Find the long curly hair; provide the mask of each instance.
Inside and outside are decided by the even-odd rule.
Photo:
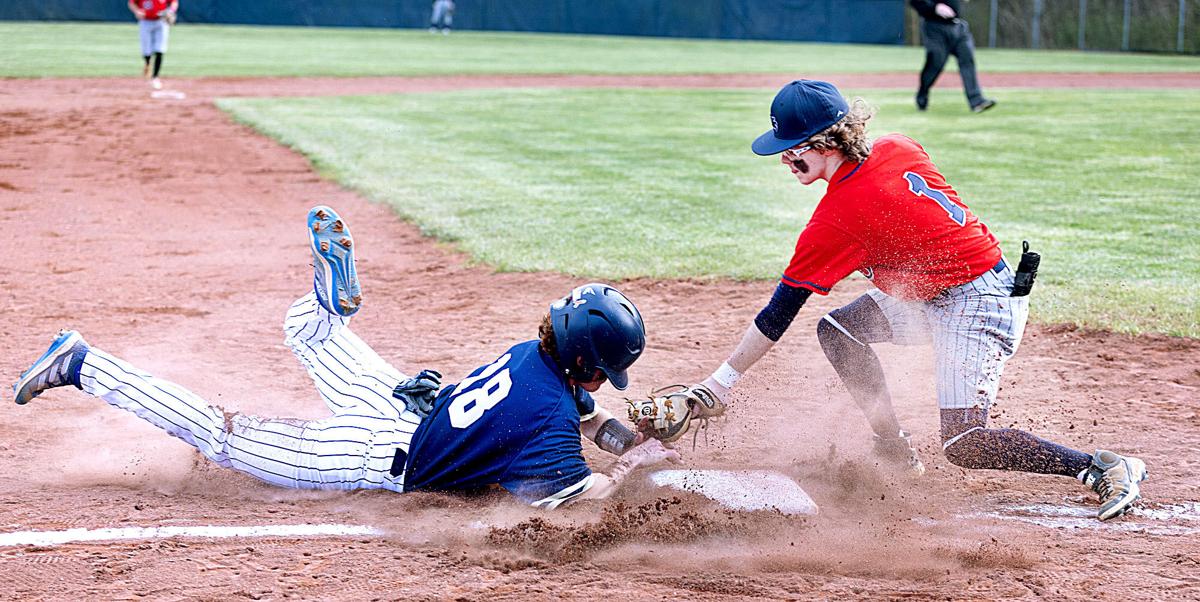
[[[548,312],[543,317],[538,330],[540,342],[540,347],[553,359],[557,362],[559,361],[556,336],[555,337],[551,316]]]
[[[859,163],[864,162],[870,153],[871,145],[866,135],[867,123],[876,113],[862,98],[855,98],[851,104],[849,114],[836,124],[813,136],[805,142],[818,151],[836,150],[842,153],[849,162]]]

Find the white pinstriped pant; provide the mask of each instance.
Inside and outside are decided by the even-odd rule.
[[[928,302],[903,301],[876,289],[867,293],[881,309],[891,329],[891,342],[900,345],[934,344],[938,404],[941,409],[989,408],[996,398],[1004,365],[1019,347],[1028,316],[1028,297],[1010,297],[1015,273],[1007,264],[1000,272],[989,270],[971,282],[944,291]],[[862,333],[869,339],[883,333]]]
[[[139,20],[139,36],[142,56],[150,56],[153,52],[167,53],[170,26],[164,21],[160,19],[150,20]]]
[[[238,470],[270,483],[286,487],[314,489],[384,489],[403,492],[403,474],[393,477],[389,472],[398,447],[406,452],[420,420],[390,395],[394,386],[407,377],[383,360],[348,328],[349,319],[331,314],[318,304],[314,293],[309,293],[290,306],[284,326],[287,344],[304,365],[333,416],[317,420],[262,418],[224,412],[179,385],[160,379],[93,347],[83,361],[80,381],[84,391],[131,412],[188,443],[218,465]]]

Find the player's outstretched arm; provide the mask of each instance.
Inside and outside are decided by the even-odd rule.
[[[762,332],[757,323],[752,323],[731,355],[716,371],[701,383],[689,386],[681,385],[670,385],[652,391],[648,398],[637,400],[629,399],[629,418],[641,435],[667,442],[676,441],[688,431],[693,420],[705,420],[722,416],[727,408],[726,397],[742,373],[764,356],[773,346],[775,341]]]
[[[580,424],[580,430],[583,437],[590,440],[594,440],[601,427],[607,420],[613,418],[612,414],[605,409],[597,406],[595,412]]]
[[[581,422],[580,428],[582,436],[593,441],[603,450],[618,456],[622,455],[629,451],[642,442],[646,438],[643,434],[635,433],[620,422],[608,410],[598,407],[595,412],[588,420]]]
[[[665,462],[679,463],[680,459],[678,452],[665,446],[656,439],[649,439],[630,450],[619,458],[607,474],[595,474],[593,485],[584,493],[573,499],[571,503],[579,500],[590,499],[604,499],[616,492],[626,478],[636,469],[640,467],[651,466]]]
[[[757,324],[751,323],[739,343],[726,361],[711,375],[700,384],[710,389],[723,403],[728,393],[741,375],[747,371],[764,356],[774,345],[776,341],[770,338],[760,330]]]
[[[781,282],[777,287],[771,299],[747,329],[731,355],[720,367],[701,383],[689,387],[680,385],[665,387],[654,391],[648,400],[630,401],[630,420],[637,424],[640,431],[667,442],[678,440],[689,428],[693,419],[705,420],[723,415],[727,407],[728,394],[742,374],[761,359],[781,337],[811,293],[809,289],[791,286]]]
[[[728,393],[743,373],[747,371],[765,355],[783,335],[811,293],[808,289],[795,287],[780,282],[768,303],[760,312],[747,329],[739,343],[727,360],[711,375],[700,384],[711,391],[722,403],[722,410]]]

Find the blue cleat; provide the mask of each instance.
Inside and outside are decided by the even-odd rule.
[[[352,316],[360,309],[362,300],[360,287],[356,271],[352,237],[348,228],[334,210],[326,206],[317,206],[310,210],[307,220],[314,263],[314,288],[319,302],[327,311],[342,316]]]
[[[79,386],[78,371],[88,347],[82,336],[78,332],[71,330],[62,330],[57,336],[48,349],[29,369],[22,373],[17,383],[13,385],[16,403],[24,405],[47,389],[68,385]]]

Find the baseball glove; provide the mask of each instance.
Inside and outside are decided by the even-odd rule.
[[[162,19],[166,24],[171,26],[175,25],[177,20],[177,16],[176,12],[172,11],[167,11],[162,14]]]
[[[708,419],[722,415],[727,407],[708,387],[698,384],[693,386],[672,385],[653,390],[646,399],[634,400],[627,399],[629,419],[636,424],[639,430],[664,442],[673,442],[680,438],[688,429],[693,420],[701,420],[706,424]]]

